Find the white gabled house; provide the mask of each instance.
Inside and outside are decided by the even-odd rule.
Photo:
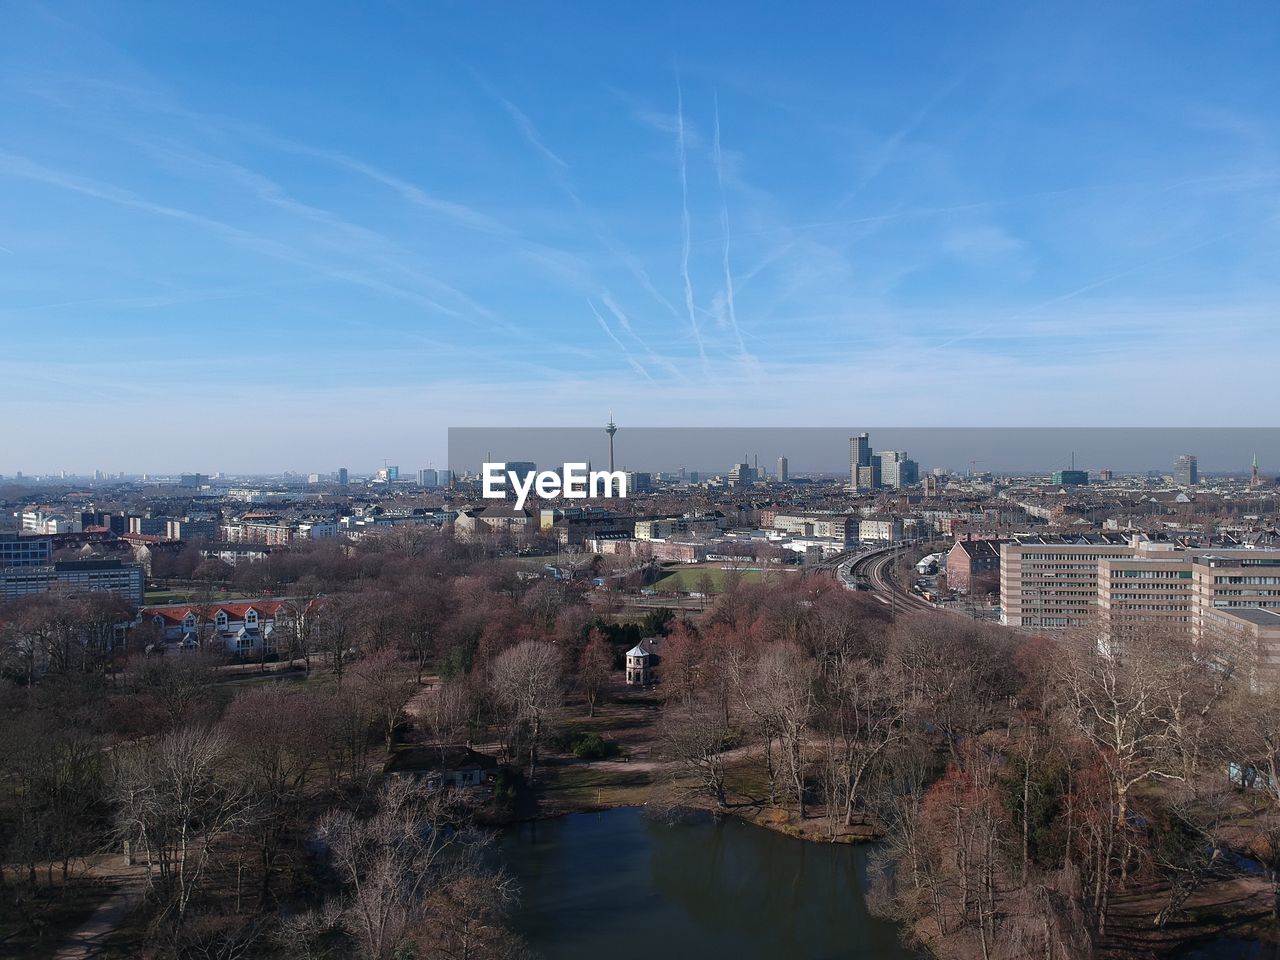
[[[176,604],[145,607],[140,611],[140,622],[153,624],[160,629],[163,642],[187,648],[219,646],[228,654],[245,657],[271,656],[277,652],[276,629],[292,629],[294,613],[293,604],[279,599],[257,600],[203,604]]]

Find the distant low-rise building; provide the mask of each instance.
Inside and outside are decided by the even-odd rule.
[[[1057,470],[1052,474],[1051,481],[1055,486],[1083,486],[1088,484],[1089,478],[1087,471],[1071,469]]]
[[[429,789],[451,788],[456,789],[474,788],[484,785],[496,772],[498,764],[494,758],[476,751],[464,745],[427,745],[410,747],[396,751],[384,767],[384,773],[389,777],[413,780],[422,783]]]
[[[665,540],[675,538],[706,537],[713,536],[720,530],[720,519],[713,516],[688,516],[635,520],[634,535],[636,540]]]
[[[23,533],[37,535],[55,535],[80,532],[82,528],[80,517],[38,508],[23,511],[21,515],[21,528]]]
[[[218,527],[217,521],[210,519],[171,519],[166,521],[164,534],[167,539],[189,541],[200,539],[211,541],[217,539]]]
[[[527,508],[518,509],[511,505],[504,504],[484,507],[477,507],[459,512],[454,522],[456,535],[463,539],[469,539],[488,534],[506,533],[512,535],[531,535],[536,532],[540,525],[540,516]]]

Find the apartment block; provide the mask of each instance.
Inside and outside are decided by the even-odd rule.
[[[860,520],[858,524],[858,538],[861,543],[892,543],[902,540],[904,535],[904,529],[902,520],[894,518],[878,518],[872,517]]]
[[[956,542],[946,556],[945,570],[949,589],[966,592],[973,591],[975,580],[998,578],[1000,567],[1000,548],[1002,541],[987,539],[964,539]]]
[[[218,525],[216,521],[211,519],[170,519],[165,522],[164,534],[167,539],[189,541],[199,539],[213,541],[217,539]]]

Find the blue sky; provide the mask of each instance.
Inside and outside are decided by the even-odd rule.
[[[316,3],[297,4],[27,3],[4,3],[0,58],[0,357],[0,471],[368,469],[388,458],[408,469],[442,461],[448,425],[587,425],[614,415],[632,425],[1272,425],[1280,343],[1280,9],[1273,4],[692,4]]]

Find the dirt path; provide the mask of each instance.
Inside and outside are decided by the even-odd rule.
[[[129,881],[113,887],[86,922],[68,937],[66,942],[54,955],[53,960],[86,960],[99,954],[108,940],[132,909],[141,902],[144,885],[139,881]]]
[[[404,712],[421,728],[425,728],[424,717],[429,707],[430,701],[436,694],[440,681],[439,675],[431,674],[424,674],[422,683],[409,699],[404,708]]]
[[[112,934],[117,930],[131,911],[141,903],[147,885],[144,868],[128,865],[123,856],[114,856],[91,866],[90,875],[99,877],[108,884],[103,899],[83,924],[68,935],[65,942],[53,956],[53,960],[86,960],[99,954]]]

